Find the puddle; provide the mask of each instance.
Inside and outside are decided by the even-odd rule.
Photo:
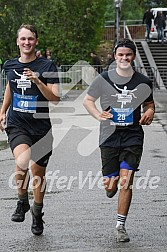
[[[3,141],[0,141],[0,150],[3,150],[9,148],[9,143],[8,145],[7,140]]]

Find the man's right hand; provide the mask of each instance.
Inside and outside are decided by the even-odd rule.
[[[100,121],[103,120],[111,119],[113,116],[111,113],[111,109],[107,110],[109,111],[103,111],[100,115]]]
[[[6,126],[6,114],[1,114],[0,112],[0,130],[3,131],[4,131],[4,130]]]

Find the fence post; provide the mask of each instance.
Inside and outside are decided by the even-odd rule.
[[[123,35],[125,39],[126,37],[126,23],[127,22],[123,21]]]
[[[3,95],[3,85],[2,74],[2,70],[0,70],[0,103],[2,101]]]

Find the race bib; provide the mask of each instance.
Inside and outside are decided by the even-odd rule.
[[[13,95],[13,110],[27,113],[36,113],[37,96],[27,95],[22,95],[15,93]]]
[[[111,112],[113,116],[114,117],[110,119],[110,125],[114,125],[123,126],[132,125],[133,123],[133,110],[134,112],[133,108],[112,108],[112,112]]]

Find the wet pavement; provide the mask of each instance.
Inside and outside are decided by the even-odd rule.
[[[144,152],[140,166],[140,170],[135,176],[133,198],[126,225],[131,240],[129,243],[117,244],[115,240],[115,233],[116,217],[118,194],[112,199],[107,198],[104,191],[101,187],[101,174],[99,173],[101,166],[99,149],[97,148],[89,155],[83,155],[84,150],[78,151],[80,144],[88,135],[92,130],[98,127],[91,119],[85,110],[74,112],[72,119],[72,126],[66,134],[66,124],[57,131],[55,126],[54,128],[55,148],[47,169],[48,174],[52,175],[56,174],[54,180],[48,179],[47,188],[44,203],[44,214],[45,227],[43,235],[39,237],[33,236],[30,229],[31,223],[31,216],[29,211],[27,214],[24,223],[14,223],[10,219],[15,207],[17,199],[17,194],[16,189],[12,188],[11,183],[15,165],[10,149],[1,142],[5,149],[0,151],[0,165],[1,169],[0,186],[0,206],[1,210],[0,219],[0,251],[6,252],[11,251],[36,251],[85,252],[163,252],[167,251],[167,171],[166,167],[167,159],[167,135],[166,131],[167,119],[167,93],[158,91],[155,91],[156,109],[156,115],[153,123],[149,126],[144,126],[145,138]],[[63,140],[56,147],[56,140],[65,131]],[[83,121],[93,125],[86,128],[78,123]],[[5,133],[0,133],[0,141],[5,141],[6,138]],[[32,204],[32,191],[30,188],[30,201]],[[71,117],[64,118],[71,123]],[[78,99],[78,104],[82,102]]]
[[[156,116],[159,120],[161,124],[164,128],[167,133],[167,91],[163,90],[155,90],[154,95],[154,97],[156,101]]]

